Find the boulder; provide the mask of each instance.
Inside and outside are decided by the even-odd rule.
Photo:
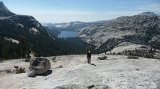
[[[45,58],[36,58],[31,60],[30,61],[29,69],[28,73],[28,77],[33,77],[37,74],[44,74],[45,73],[50,69],[51,65],[49,60]]]
[[[101,56],[103,57],[98,57],[98,60],[106,60],[107,58],[107,56]]]

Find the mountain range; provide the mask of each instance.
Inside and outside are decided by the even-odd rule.
[[[160,49],[160,39],[159,41],[160,35],[160,17],[159,15],[152,12],[144,12],[137,15],[131,16],[124,16],[114,19],[110,20],[106,23],[101,24],[97,25],[89,26],[85,28],[84,28],[76,35],[79,37],[84,40],[84,41],[97,46],[97,49],[103,47],[101,48],[108,49],[112,49],[119,46],[119,44],[126,43],[122,45],[131,44],[137,44],[149,46],[156,49]]]
[[[59,31],[78,31],[83,28],[88,26],[102,24],[102,23],[106,23],[108,21],[106,20],[102,21],[98,21],[92,22],[83,22],[79,21],[71,22],[66,23],[68,22],[64,23],[44,23],[41,25],[46,26],[50,28],[51,26],[53,29],[53,27]]]
[[[137,15],[129,16],[124,16],[110,20],[99,21],[95,22],[80,22],[80,21],[65,23],[54,23],[56,24],[46,23],[41,25],[34,17],[25,15],[18,15],[10,11],[9,10],[3,3],[4,2],[0,2],[0,58],[19,58],[28,56],[29,52],[34,52],[36,56],[49,56],[56,55],[73,54],[77,54],[86,53],[87,50],[92,50],[92,53],[98,53],[100,49],[107,50],[111,50],[118,47],[123,46],[121,45],[126,46],[131,44],[140,45],[144,45],[154,49],[160,50],[160,39],[159,41],[160,35],[160,17],[159,15],[152,12],[144,12]],[[60,31],[76,31],[77,38],[57,38]]]

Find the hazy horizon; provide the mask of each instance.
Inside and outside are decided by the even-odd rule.
[[[30,15],[36,18],[39,22],[44,23],[56,23],[71,22],[75,21],[90,22],[95,21],[108,20],[113,19],[120,16],[129,16],[138,14],[142,12],[154,12],[158,14],[160,14],[160,1],[158,0],[129,0],[131,1],[125,0],[98,0],[100,1],[94,0],[33,0],[2,0],[9,10],[17,14],[28,15]]]

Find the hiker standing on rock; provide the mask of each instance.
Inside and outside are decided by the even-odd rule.
[[[91,62],[91,53],[92,52],[88,51],[87,56],[88,64],[92,63]]]

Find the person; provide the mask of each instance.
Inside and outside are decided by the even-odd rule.
[[[91,53],[92,52],[88,51],[87,56],[88,64],[92,63],[91,62]]]
[[[104,50],[105,56],[107,51],[105,48]]]

